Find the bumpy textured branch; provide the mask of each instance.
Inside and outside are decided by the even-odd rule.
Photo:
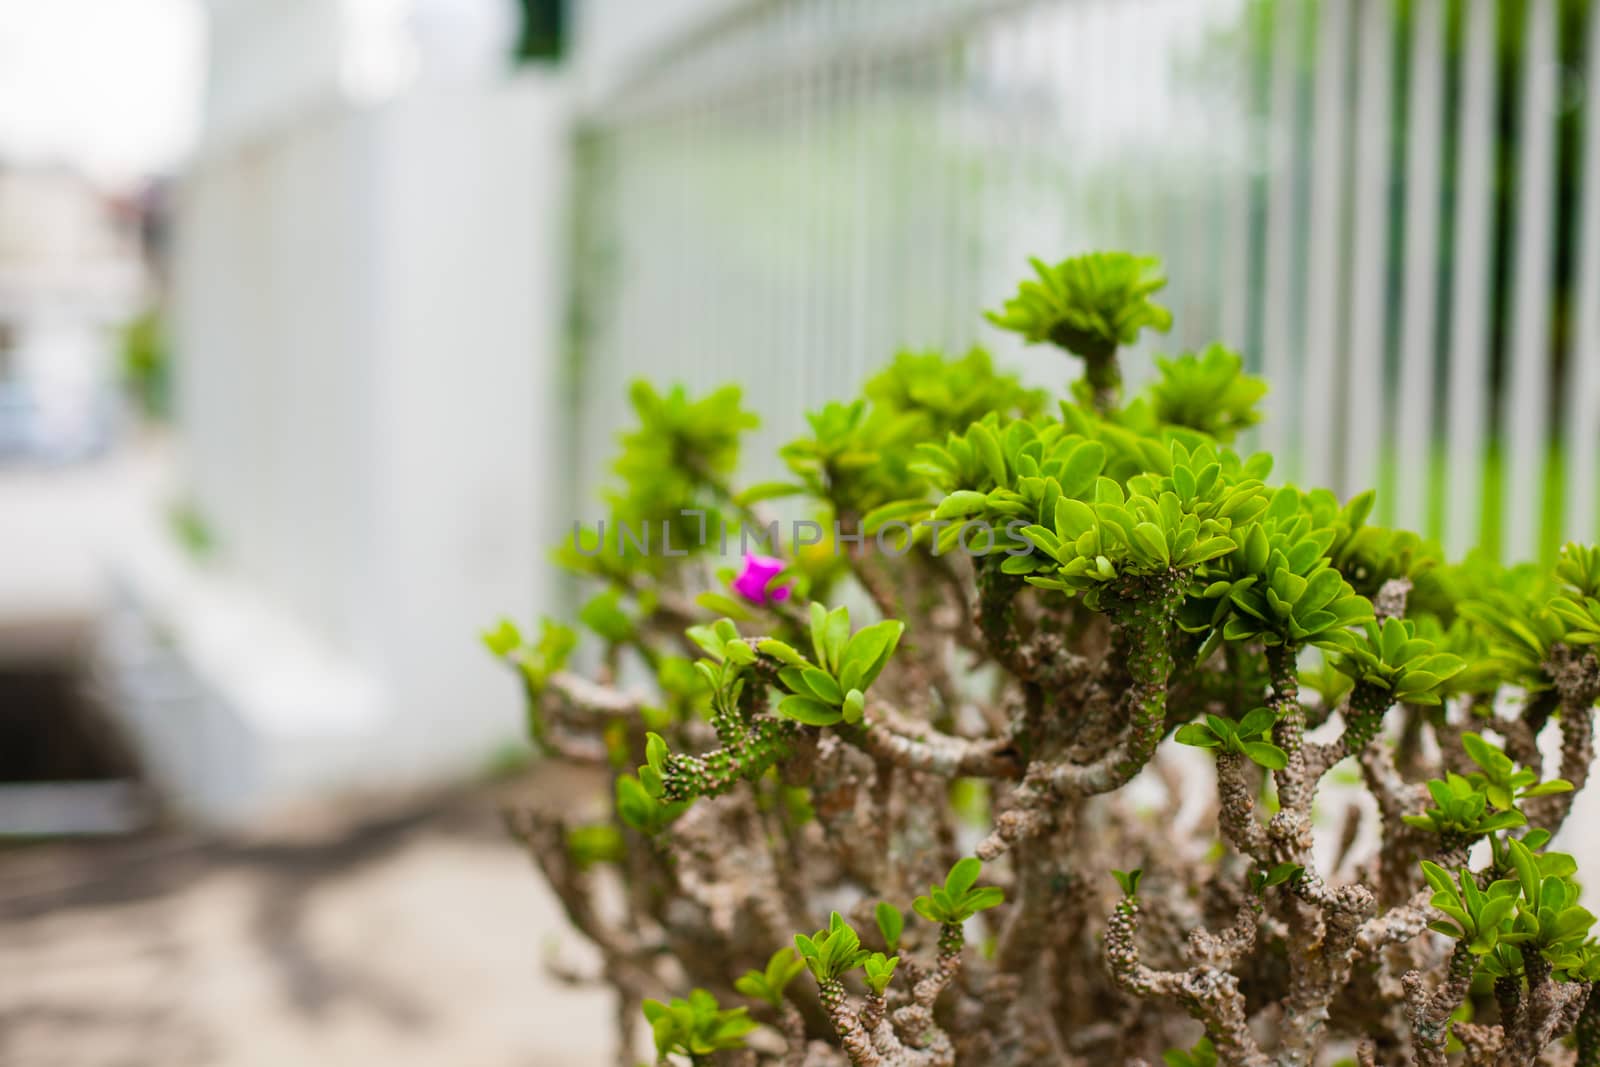
[[[1126,991],[1139,997],[1170,996],[1179,1000],[1193,1016],[1203,1024],[1222,1061],[1234,1067],[1268,1067],[1270,1061],[1262,1051],[1248,1025],[1244,998],[1238,987],[1238,979],[1226,970],[1203,963],[1183,972],[1154,970],[1142,963],[1137,942],[1139,905],[1136,899],[1126,898],[1120,901],[1106,928],[1105,961],[1115,982]]]
[[[867,720],[862,728],[840,730],[841,737],[877,758],[901,768],[950,777],[1021,778],[1024,763],[1015,747],[1006,739],[968,739],[945,734],[930,726],[908,720],[887,705],[875,704],[869,707]]]
[[[1413,1062],[1416,1067],[1447,1067],[1445,1050],[1448,1038],[1450,1017],[1461,1004],[1469,991],[1475,962],[1465,942],[1458,942],[1449,962],[1447,975],[1443,984],[1430,995],[1426,989],[1422,975],[1416,970],[1408,971],[1402,978],[1406,1000],[1406,1011],[1413,1034]]]

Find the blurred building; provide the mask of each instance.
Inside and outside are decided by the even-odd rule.
[[[181,458],[171,493],[189,537],[148,538],[119,568],[117,603],[104,644],[107,673],[155,775],[188,814],[210,820],[245,819],[314,791],[419,782],[475,772],[519,733],[520,699],[514,680],[481,649],[476,634],[503,614],[524,618],[551,607],[543,556],[562,518],[538,490],[554,483],[562,343],[569,85],[559,69],[511,65],[518,28],[513,4],[458,0],[212,0],[206,116],[197,154],[175,189],[172,320]]]

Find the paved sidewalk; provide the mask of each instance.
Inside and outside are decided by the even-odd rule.
[[[609,1064],[613,1015],[608,994],[555,983],[541,962],[557,942],[566,961],[588,961],[526,856],[500,832],[493,795],[482,790],[443,800],[371,807],[355,821],[317,816],[250,841],[206,841],[174,834],[131,841],[0,848],[0,1062],[10,1067],[284,1067],[293,1063],[329,1067],[591,1067]]]

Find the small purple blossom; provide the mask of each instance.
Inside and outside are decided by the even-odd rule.
[[[733,590],[752,603],[761,604],[785,600],[790,595],[791,587],[786,584],[768,592],[767,584],[785,568],[785,562],[779,558],[746,552],[742,572],[730,583]]]

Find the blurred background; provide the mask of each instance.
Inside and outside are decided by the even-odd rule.
[[[1156,354],[1227,340],[1274,386],[1252,444],[1278,453],[1282,476],[1380,494],[1376,519],[1511,559],[1549,557],[1566,538],[1594,539],[1600,507],[1600,12],[1585,0],[0,0],[0,1060],[8,1064],[590,1064],[605,1056],[607,999],[548,975],[547,956],[582,973],[582,950],[494,818],[505,793],[568,804],[585,790],[527,766],[517,687],[475,638],[494,618],[562,614],[573,601],[547,554],[575,519],[592,520],[632,378],[744,386],[764,422],[748,453],[752,480],[776,476],[775,447],[900,348],[986,346],[1037,383],[1060,386],[1074,370],[983,325],[1034,256],[1114,246],[1164,257],[1176,327],[1125,362],[1136,387]]]

